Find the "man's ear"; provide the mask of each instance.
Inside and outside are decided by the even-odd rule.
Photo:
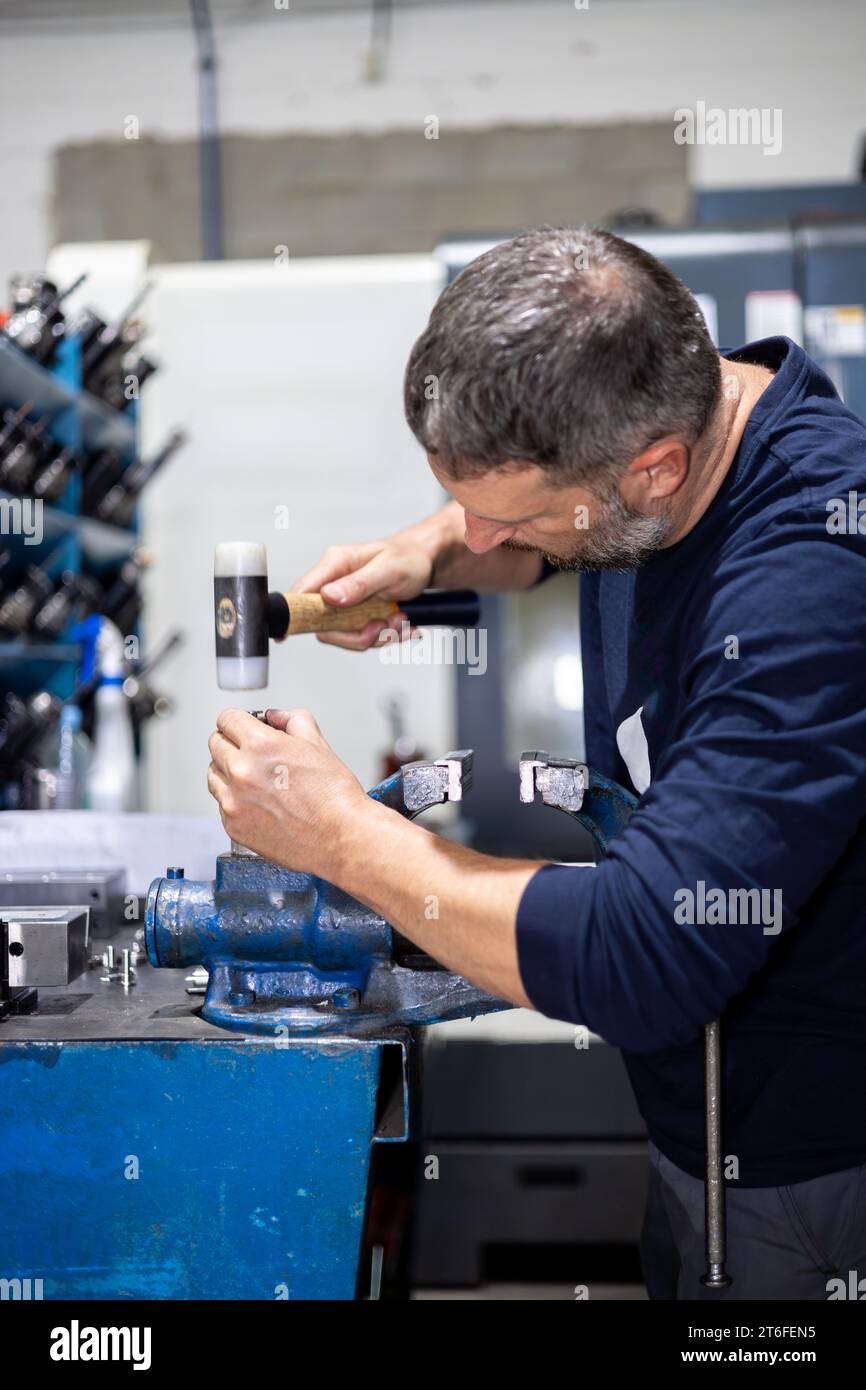
[[[632,463],[627,471],[622,485],[625,498],[631,505],[663,500],[673,496],[683,485],[688,475],[690,462],[690,451],[681,439],[667,438],[657,442],[641,453]]]

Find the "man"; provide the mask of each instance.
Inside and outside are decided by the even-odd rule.
[[[866,1274],[866,523],[866,426],[840,402],[828,378],[788,339],[769,339],[719,357],[688,290],[652,256],[600,230],[532,231],[477,258],[441,296],[406,368],[406,417],[452,502],[435,515],[387,540],[331,549],[297,585],[339,606],[377,593],[404,600],[429,585],[528,588],[553,568],[579,569],[588,761],[632,788],[641,799],[628,827],[596,870],[492,858],[443,841],[370,800],[306,712],[269,712],[270,729],[240,711],[225,711],[211,740],[210,784],[229,834],[271,860],[334,880],[444,964],[507,1000],[586,1025],[622,1050],[651,1141],[651,1186],[641,1251],[650,1296],[699,1298],[703,1265],[703,1025],[723,1014],[729,1266],[732,1298],[826,1299],[832,1278]],[[380,640],[381,623],[359,635],[326,639],[360,649]],[[280,790],[273,767],[289,765],[290,795]],[[428,894],[438,896],[438,920],[424,916]]]

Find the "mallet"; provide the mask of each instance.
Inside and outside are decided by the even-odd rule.
[[[216,547],[214,565],[215,630],[218,686],[226,690],[263,689],[268,683],[269,639],[280,640],[289,635],[305,633],[361,631],[372,619],[386,620],[402,611],[413,626],[474,627],[480,616],[479,596],[472,590],[429,590],[410,600],[400,601],[374,597],[354,606],[330,606],[320,595],[268,592],[266,547],[262,544],[247,542],[223,542]]]

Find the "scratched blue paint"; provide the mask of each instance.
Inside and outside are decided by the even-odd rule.
[[[373,1042],[342,1049],[282,1047],[225,1036],[225,1040],[171,1043],[130,1042],[0,1043],[0,1277],[42,1278],[45,1299],[274,1299],[285,1285],[290,1299],[351,1299],[356,1289],[381,1048]],[[123,1175],[130,1154],[139,1159],[140,1177],[130,1180]]]
[[[605,777],[593,769],[589,769],[589,780],[582,809],[575,813],[575,817],[588,831],[592,837],[599,860],[608,854],[610,841],[618,836],[625,828],[637,803],[637,799],[619,784]]]

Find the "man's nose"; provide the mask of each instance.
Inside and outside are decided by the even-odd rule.
[[[480,554],[487,552],[514,536],[517,527],[482,520],[465,512],[465,542],[467,546],[473,553]]]

